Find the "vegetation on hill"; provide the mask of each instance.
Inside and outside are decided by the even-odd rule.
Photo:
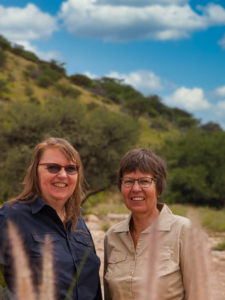
[[[64,64],[53,60],[49,62],[40,60],[37,56],[18,45],[13,45],[0,35],[0,153],[0,201],[2,202],[18,194],[24,174],[30,160],[33,148],[48,135],[55,135],[69,139],[81,155],[86,177],[88,183],[86,197],[111,187],[115,180],[115,172],[122,156],[130,149],[136,147],[148,147],[164,156],[168,163],[168,189],[164,196],[164,201],[175,203],[189,203],[197,205],[208,205],[220,208],[224,206],[224,189],[223,185],[225,153],[224,133],[218,124],[211,122],[204,125],[189,113],[180,109],[167,107],[157,95],[145,96],[131,86],[124,84],[122,80],[104,77],[97,80],[93,80],[84,75],[78,74],[67,76]]]

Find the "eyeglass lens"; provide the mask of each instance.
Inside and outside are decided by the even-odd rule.
[[[146,187],[150,186],[152,182],[152,178],[146,177],[141,178],[137,179],[127,178],[126,177],[122,179],[122,184],[126,187],[131,187],[135,184],[136,179],[141,187]]]
[[[69,165],[65,167],[65,170],[67,174],[72,175],[76,174],[78,171],[78,166],[74,165]],[[56,164],[49,164],[51,165],[47,165],[47,168],[50,173],[52,173],[56,174],[57,173],[61,170],[61,166]]]

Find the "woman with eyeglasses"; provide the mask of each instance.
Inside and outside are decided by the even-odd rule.
[[[42,248],[46,235],[49,235],[53,246],[53,252],[55,279],[55,291],[56,299],[62,300],[67,299],[79,300],[83,299],[88,300],[102,300],[99,273],[100,261],[96,254],[91,235],[81,215],[81,202],[83,178],[83,171],[80,157],[78,153],[66,139],[56,138],[48,138],[36,146],[33,155],[32,160],[24,180],[24,188],[20,195],[14,199],[9,201],[0,210],[0,241],[1,267],[8,289],[12,295],[16,295],[14,274],[10,253],[9,245],[6,236],[8,220],[17,225],[29,257],[30,265],[33,271],[33,278],[34,282],[37,286],[41,281],[42,257]]]
[[[158,203],[157,201],[166,186],[166,164],[163,159],[147,149],[141,148],[129,151],[122,159],[117,173],[117,181],[118,187],[123,197],[125,205],[131,212],[128,218],[124,221],[117,224],[110,228],[105,237],[104,246],[105,255],[104,274],[104,284],[105,300],[121,300],[125,299],[142,300],[152,299],[167,300],[181,300],[188,299],[190,283],[190,275],[188,267],[188,246],[190,223],[188,219],[174,215],[166,205]],[[157,280],[155,281],[154,267],[157,272]],[[148,294],[151,290],[152,294]]]

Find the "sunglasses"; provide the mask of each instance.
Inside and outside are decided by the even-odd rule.
[[[38,165],[43,165],[47,166],[47,169],[49,173],[56,174],[60,172],[61,168],[64,168],[67,174],[70,175],[74,175],[78,172],[79,168],[79,166],[77,165],[70,165],[62,166],[58,164],[50,163],[42,163]]]

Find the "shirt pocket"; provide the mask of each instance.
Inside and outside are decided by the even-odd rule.
[[[63,248],[60,242],[60,237],[54,234],[48,233],[44,234],[32,234],[32,236],[34,243],[34,247],[32,247],[31,256],[33,258],[38,258],[43,256],[43,250],[46,236],[48,235],[52,244],[53,247],[52,248],[53,259],[57,261],[61,259],[59,258],[64,256],[64,252]]]
[[[94,249],[94,245],[92,240],[91,237],[83,235],[76,235],[75,237],[74,235],[76,252],[77,253],[79,261],[81,261],[85,262],[86,259],[89,259],[94,262],[100,266],[100,261],[99,257],[95,254]]]
[[[168,272],[170,259],[171,257],[171,253],[169,252],[159,252],[158,261],[158,267],[159,277],[162,276],[166,275]]]
[[[111,280],[113,278],[117,276],[122,272],[124,268],[126,263],[127,253],[120,253],[113,251],[109,257],[108,261],[108,265],[107,270],[105,275],[105,279],[107,280]],[[128,266],[127,267],[128,269]]]

